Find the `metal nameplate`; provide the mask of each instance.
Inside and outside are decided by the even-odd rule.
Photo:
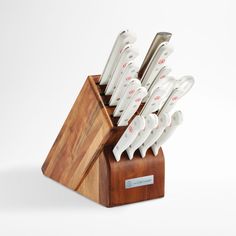
[[[127,189],[141,186],[150,185],[154,184],[154,175],[148,175],[150,176],[146,176],[130,179],[125,180],[125,189]]]

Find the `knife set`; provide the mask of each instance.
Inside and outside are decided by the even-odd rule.
[[[173,49],[169,43],[172,34],[165,32],[157,33],[140,68],[135,65],[135,59],[139,52],[133,47],[136,37],[132,32],[125,30],[118,35],[102,75],[88,76],[67,118],[42,167],[43,174],[56,181],[102,205],[109,207],[158,198],[164,196],[164,155],[161,147],[168,139],[182,122],[182,111],[172,111],[177,101],[189,91],[194,83],[193,77],[188,75],[177,79],[169,75],[171,71],[166,62]]]

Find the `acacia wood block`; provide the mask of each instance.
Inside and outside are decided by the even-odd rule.
[[[146,157],[142,159],[139,153],[135,153],[134,159],[130,161],[125,152],[122,156],[120,161],[116,162],[112,152],[113,148],[127,127],[116,127],[117,118],[112,117],[113,107],[108,107],[103,101],[107,102],[108,97],[104,95],[104,87],[98,86],[99,76],[89,76],[83,86],[48,155],[42,167],[43,174],[50,178],[87,197],[105,206],[109,207],[161,197],[164,196],[164,156],[161,148],[157,157],[154,157],[151,151],[149,150]],[[125,180],[149,175],[154,175],[154,184],[125,189]]]

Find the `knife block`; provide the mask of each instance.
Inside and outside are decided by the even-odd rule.
[[[127,154],[123,153],[120,161],[116,163],[112,150],[119,139],[127,127],[117,127],[117,118],[112,117],[113,107],[108,107],[109,96],[104,96],[104,86],[98,85],[99,76],[89,76],[85,82],[48,155],[42,167],[43,174],[48,177],[81,194],[90,199],[107,207],[111,207],[131,203],[162,197],[164,196],[164,156],[161,148],[155,157],[149,149],[145,158],[141,158],[140,153],[136,151],[132,160],[129,160]],[[152,184],[127,188],[124,182],[130,179],[152,175],[154,180]]]

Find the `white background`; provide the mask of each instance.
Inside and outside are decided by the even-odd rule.
[[[0,7],[0,230],[0,235],[99,235],[182,235],[225,235],[230,236],[236,234],[235,222],[236,216],[236,176],[235,133],[236,129],[235,94],[236,17],[235,12],[235,1],[201,1],[177,0],[129,1],[125,0],[113,1],[80,1],[32,1],[0,0]],[[166,161],[166,198],[108,209],[86,199],[43,176],[40,169],[66,117],[88,74],[101,74],[117,34],[121,29],[132,29],[138,36],[137,46],[141,52],[136,64],[140,65],[153,38],[158,31],[168,31],[173,33],[172,41],[175,51],[168,61],[173,70],[172,74],[178,77],[185,74],[193,74],[197,82],[192,91],[183,98],[176,109],[182,109],[184,116],[184,123],[175,134],[164,146]]]

